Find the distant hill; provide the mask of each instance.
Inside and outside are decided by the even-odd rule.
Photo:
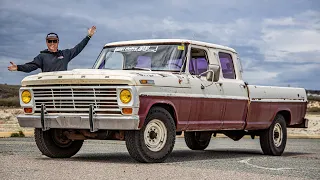
[[[19,97],[19,91],[20,85],[12,85],[0,84],[0,106],[4,106],[11,107],[11,106],[16,107],[20,107]]]
[[[14,85],[0,84],[0,106],[11,106],[20,107],[19,98],[19,88],[22,86],[18,85]],[[308,98],[308,100],[316,101],[320,101],[320,90],[307,90]]]
[[[320,90],[307,90],[307,94],[310,95],[320,95]]]
[[[19,95],[19,90],[20,86],[18,85],[12,85],[0,84],[0,98],[18,97]]]

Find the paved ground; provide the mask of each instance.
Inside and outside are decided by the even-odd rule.
[[[2,180],[11,179],[219,179],[282,179],[320,179],[320,139],[289,139],[287,145],[285,152],[282,157],[262,156],[258,138],[254,140],[246,138],[236,142],[226,138],[218,138],[212,139],[211,143],[207,150],[203,151],[192,151],[188,149],[182,138],[178,138],[173,152],[165,163],[157,164],[143,164],[135,162],[129,155],[126,149],[124,142],[116,141],[100,141],[96,140],[86,141],[80,152],[72,158],[68,159],[51,159],[41,155],[36,146],[32,138],[0,138],[0,176]]]

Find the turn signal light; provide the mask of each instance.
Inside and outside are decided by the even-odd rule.
[[[154,80],[140,80],[140,83],[143,84],[154,85],[154,83],[155,85]]]
[[[32,113],[32,110],[34,109],[30,108],[24,108],[24,112],[27,113]]]
[[[125,114],[132,114],[132,110],[133,112],[132,108],[122,108],[122,113]]]

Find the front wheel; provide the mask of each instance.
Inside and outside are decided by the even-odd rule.
[[[132,158],[140,162],[154,163],[159,162],[163,162],[169,155],[172,152],[175,142],[176,133],[174,121],[172,117],[168,111],[160,107],[155,107],[150,110],[148,115],[142,128],[138,131],[126,131],[125,137],[126,145],[128,151]]]
[[[260,143],[263,153],[267,155],[273,155],[278,156],[282,155],[283,152],[285,148],[287,139],[287,134],[286,123],[285,119],[282,115],[278,114],[271,125],[267,130],[264,130],[260,136]]]
[[[67,158],[71,157],[77,153],[81,148],[83,144],[83,140],[76,140],[74,141],[69,139],[63,134],[63,130],[61,129],[51,129],[46,131],[42,131],[42,129],[36,128],[34,131],[35,141],[38,148],[45,156],[53,158]]]

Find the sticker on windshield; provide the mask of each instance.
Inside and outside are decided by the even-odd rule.
[[[178,50],[184,50],[184,46],[178,46]]]
[[[130,47],[116,47],[114,51],[115,52],[119,52],[117,51],[124,52],[156,52],[158,48],[158,46],[134,46]]]

